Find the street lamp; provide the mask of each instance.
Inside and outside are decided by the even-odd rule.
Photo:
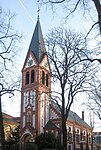
[[[1,101],[1,97],[2,93],[1,95],[2,91],[2,84],[0,82],[0,150],[5,150],[5,145],[4,132],[3,122],[2,109]]]

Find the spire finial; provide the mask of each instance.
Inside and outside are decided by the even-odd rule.
[[[39,21],[39,10],[40,12],[39,4],[39,0],[37,1],[38,3],[38,8],[37,12],[38,14],[38,18],[37,18]]]

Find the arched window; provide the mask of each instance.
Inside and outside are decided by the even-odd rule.
[[[76,142],[80,142],[80,131],[81,130],[77,129],[76,134]]]
[[[29,72],[26,72],[26,84],[29,84]]]
[[[46,83],[45,82],[45,74],[43,70],[42,72],[42,84]]]
[[[67,138],[68,141],[71,142],[72,142],[72,131],[71,127],[68,127]]]
[[[27,114],[27,122],[30,126],[31,120],[31,111],[28,111]]]
[[[46,74],[46,85],[48,88],[48,74]]]
[[[31,72],[31,83],[34,83],[35,79],[35,71],[33,69]]]
[[[71,133],[71,127],[68,128],[69,133]]]

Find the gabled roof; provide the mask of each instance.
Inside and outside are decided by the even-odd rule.
[[[34,32],[32,38],[31,42],[29,47],[27,57],[29,53],[31,50],[34,55],[38,63],[40,63],[42,59],[46,52],[45,45],[42,32],[40,23],[39,18],[38,18]]]
[[[91,129],[93,128],[90,126],[83,120],[74,112],[72,111],[69,112],[68,120],[70,120],[74,121],[78,124],[88,128],[92,128]]]
[[[51,129],[52,130],[59,129],[50,119],[45,126],[44,129],[48,129],[47,130]]]

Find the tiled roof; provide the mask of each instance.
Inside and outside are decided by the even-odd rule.
[[[34,55],[38,63],[40,63],[43,57],[46,52],[44,41],[43,37],[40,23],[39,19],[38,18],[36,25],[33,36],[32,35],[32,39],[29,47],[28,54],[31,50]]]
[[[69,120],[76,122],[78,125],[81,125],[88,128],[93,128],[90,126],[83,120],[74,112],[73,111],[69,111],[68,121]],[[54,102],[52,102],[53,107],[54,107],[61,115],[60,110],[56,103]],[[60,107],[61,107],[61,106],[60,105]]]
[[[70,120],[74,121],[78,124],[88,128],[93,128],[90,126],[83,120],[74,112],[72,111],[69,112],[68,120]]]

